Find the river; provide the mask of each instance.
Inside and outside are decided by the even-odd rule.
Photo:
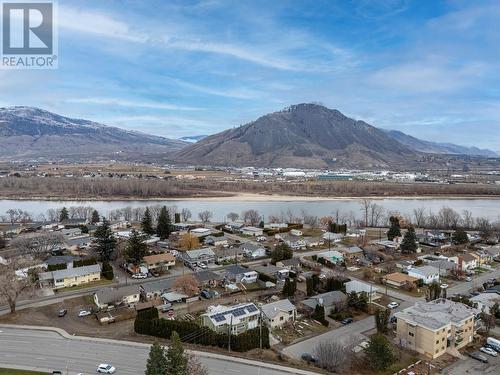
[[[290,210],[296,215],[300,215],[303,210],[310,215],[320,216],[331,215],[337,210],[344,215],[348,215],[352,212],[355,217],[361,217],[362,211],[361,199],[352,198],[340,199],[287,199],[279,200],[275,198],[267,200],[261,197],[255,200],[242,198],[242,200],[232,198],[175,200],[124,200],[100,201],[28,200],[0,200],[0,216],[5,215],[6,211],[13,208],[25,210],[35,218],[41,214],[45,214],[48,209],[76,206],[91,206],[104,215],[113,210],[128,207],[142,207],[156,205],[176,206],[179,211],[184,208],[191,210],[193,219],[197,218],[198,213],[205,210],[213,212],[213,221],[223,221],[229,212],[240,213],[245,210],[254,209],[266,218],[270,215],[279,215]],[[411,198],[385,198],[374,200],[378,204],[383,206],[386,212],[396,211],[406,216],[411,216],[415,208],[425,207],[429,211],[436,213],[443,207],[449,207],[460,213],[464,210],[470,211],[474,217],[485,217],[495,222],[500,216],[500,199],[479,198],[475,199],[463,199],[423,198],[419,199]]]

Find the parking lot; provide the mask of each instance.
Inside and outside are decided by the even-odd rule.
[[[468,357],[468,358],[464,360],[460,360],[456,362],[452,365],[444,369],[442,373],[452,375],[462,375],[485,374],[498,374],[500,366],[500,356],[494,357],[482,353],[486,358],[487,356],[489,362],[485,364],[479,361]]]

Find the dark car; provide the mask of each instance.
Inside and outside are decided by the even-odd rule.
[[[67,310],[66,309],[62,309],[58,311],[58,317],[63,317],[67,314]]]
[[[309,363],[315,363],[317,361],[315,357],[308,353],[303,353],[301,356],[302,360],[303,360]]]
[[[394,316],[393,315],[390,319],[390,323],[397,323],[397,318]]]
[[[210,291],[206,290],[202,290],[200,294],[203,298],[207,299],[211,299],[212,297],[212,293],[211,295]]]
[[[52,375],[62,375],[62,372],[57,370],[53,371],[52,370]]]
[[[488,359],[483,355],[478,352],[467,353],[472,358],[477,360],[483,363],[488,363]]]
[[[341,323],[341,324],[345,325],[349,324],[353,322],[353,318],[346,318],[342,320]]]

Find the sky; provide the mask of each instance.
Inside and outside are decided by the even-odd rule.
[[[316,102],[378,127],[399,130],[420,138],[500,150],[500,1],[380,0],[273,0],[185,0],[171,1],[149,0],[117,0],[97,1],[59,0],[59,68],[55,70],[0,70],[0,106],[25,105],[38,107],[71,117],[82,118],[120,127],[173,138],[213,133],[249,122],[265,114],[301,102]]]

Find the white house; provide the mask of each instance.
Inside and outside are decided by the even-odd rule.
[[[207,313],[203,314],[201,317],[203,326],[207,327],[216,332],[221,333],[228,333],[229,329],[231,329],[231,333],[235,335],[246,332],[248,330],[258,327],[260,311],[253,303],[245,303],[240,305],[230,306],[210,306]]]
[[[430,284],[434,282],[439,282],[440,278],[439,271],[439,269],[432,266],[421,266],[423,267],[418,267],[409,269],[408,271],[408,275],[416,278],[422,280],[424,284]]]
[[[272,303],[266,304],[261,307],[263,320],[266,325],[271,329],[281,327],[287,323],[295,321],[296,316],[297,312],[296,308],[288,299],[284,299]]]
[[[342,233],[338,233],[326,232],[322,235],[322,237],[325,241],[334,242],[339,242],[343,239],[344,235]]]
[[[242,234],[252,236],[262,236],[263,234],[263,230],[264,229],[251,226],[245,226],[247,227],[242,227],[240,230]]]
[[[372,301],[379,298],[380,297],[377,292],[378,292],[378,288],[373,285],[374,284],[367,283],[357,280],[354,280],[347,282],[344,284],[346,289],[346,293],[348,294],[352,292],[356,292],[358,294],[365,292],[368,296],[369,300]]]

